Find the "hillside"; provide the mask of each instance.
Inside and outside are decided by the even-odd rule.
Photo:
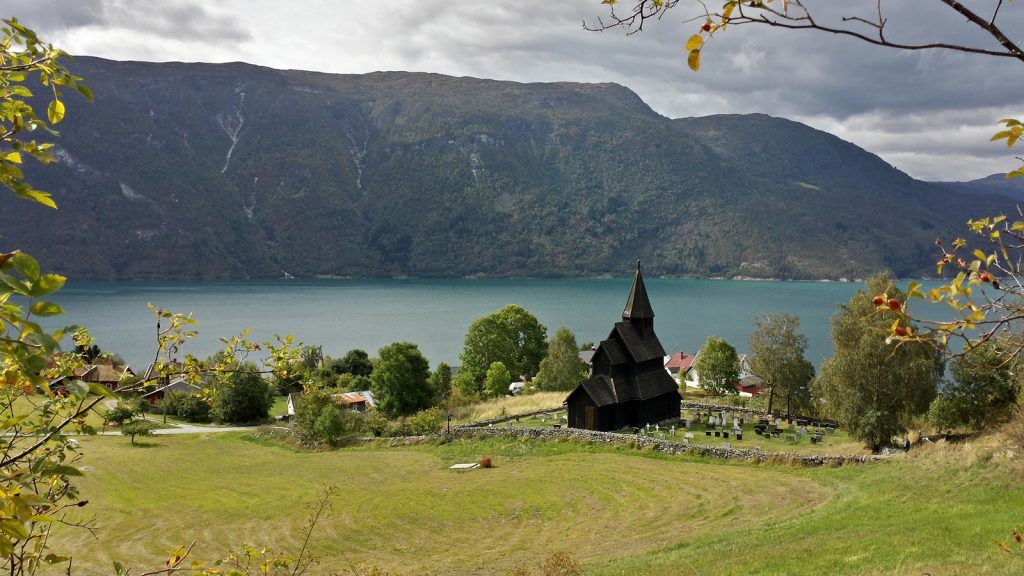
[[[1003,173],[989,175],[983,178],[965,182],[957,181],[935,182],[935,184],[960,192],[981,195],[1002,195],[1019,201],[1024,195],[1024,179],[1006,179]]]
[[[97,94],[92,105],[72,96],[58,142],[59,165],[26,170],[36,187],[55,193],[60,211],[6,199],[0,249],[21,248],[39,257],[47,268],[81,278],[204,278],[296,275],[454,277],[485,275],[540,277],[622,275],[639,256],[652,275],[814,278],[860,277],[884,268],[904,277],[932,270],[934,237],[959,234],[967,217],[1005,210],[1006,198],[978,198],[914,180],[858,147],[798,123],[762,115],[667,119],[655,113],[627,88],[609,84],[525,84],[402,72],[344,75],[275,70],[248,65],[117,62],[80,56],[69,64]]]

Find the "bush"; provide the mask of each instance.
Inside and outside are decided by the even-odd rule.
[[[376,437],[379,437],[387,435],[389,427],[389,421],[379,410],[372,410],[364,416],[364,427],[366,431]]]
[[[440,433],[445,419],[440,409],[436,407],[420,411],[407,419],[408,429],[409,435],[430,435]]]
[[[188,422],[201,423],[209,422],[212,409],[211,404],[204,398],[198,395],[193,394],[182,398],[178,404],[177,411],[179,416]]]
[[[1013,415],[1009,422],[1003,428],[1003,433],[1013,447],[1020,451],[1024,451],[1024,410],[1017,408],[1013,410]]]
[[[316,390],[305,395],[301,398],[296,406],[296,412],[293,421],[294,428],[300,439],[304,444],[335,444],[341,441],[355,436],[360,433],[362,426],[362,416],[350,410],[339,408],[328,391]]]
[[[158,401],[156,406],[159,410],[154,413],[164,414],[172,416],[178,416],[180,403],[185,395],[179,392],[168,392],[162,399]]]
[[[214,420],[232,423],[245,423],[262,421],[267,419],[274,400],[271,388],[254,365],[245,364],[228,374],[216,387],[216,399],[213,407],[212,416]]]

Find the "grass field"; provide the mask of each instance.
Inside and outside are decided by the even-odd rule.
[[[453,418],[453,424],[463,424],[491,419],[506,415],[517,414],[543,409],[560,407],[567,396],[568,392],[538,392],[527,395],[515,396],[505,396],[464,406],[452,408]]]
[[[1024,572],[1024,555],[1005,555],[990,543],[1024,520],[1024,490],[1020,486],[1020,463],[994,448],[933,448],[872,465],[811,469],[664,456],[653,453],[570,442],[528,442],[506,439],[456,441],[448,444],[389,448],[381,444],[317,453],[298,452],[240,434],[211,434],[148,439],[145,447],[135,449],[118,437],[82,439],[89,471],[82,481],[82,493],[91,503],[82,512],[99,514],[98,540],[81,530],[59,529],[54,545],[76,547],[76,573],[108,572],[112,560],[136,564],[147,557],[154,566],[172,547],[198,539],[195,557],[212,560],[236,543],[248,542],[297,551],[305,518],[303,507],[325,482],[339,487],[332,514],[320,524],[312,543],[326,573],[363,561],[409,574],[504,574],[517,565],[534,569],[553,551],[569,551],[592,574],[1007,574]],[[472,462],[485,455],[493,457],[495,468],[457,472],[446,469],[453,463]]]

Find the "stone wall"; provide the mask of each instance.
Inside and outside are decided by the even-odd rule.
[[[639,449],[647,449],[669,454],[713,457],[757,463],[761,462],[798,464],[805,466],[837,466],[884,461],[888,457],[876,455],[814,455],[780,452],[765,452],[756,448],[744,449],[719,447],[684,443],[661,439],[579,429],[565,429],[543,428],[535,429],[513,428],[483,428],[468,426],[453,427],[450,437],[459,438],[476,438],[481,436],[523,438],[542,440],[561,440],[568,439],[601,444],[630,446]],[[448,435],[440,435],[433,438],[443,438]]]

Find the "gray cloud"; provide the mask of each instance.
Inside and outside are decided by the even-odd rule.
[[[224,0],[214,7],[196,0],[141,1],[119,0],[54,1],[14,0],[7,9],[69,51],[121,59],[229,61],[240,60],[274,67],[357,73],[379,70],[411,70],[529,82],[540,81],[616,82],[633,89],[658,112],[670,117],[759,112],[796,119],[855,142],[920,178],[974,178],[1014,165],[1006,147],[987,143],[999,117],[1024,115],[1023,62],[942,51],[908,52],[875,47],[858,41],[813,31],[784,31],[753,25],[734,27],[715,37],[704,50],[702,71],[694,73],[687,68],[683,43],[699,24],[685,21],[699,5],[685,0],[663,19],[628,37],[620,31],[584,32],[580,24],[607,13],[598,0],[520,0],[516,2],[461,2],[429,0],[364,3],[306,0],[283,3],[276,0]],[[994,41],[964,24],[964,19],[933,0],[889,0],[884,3],[888,38],[899,41],[956,40],[994,48]],[[808,1],[820,22],[837,22],[842,15],[872,16],[875,0]],[[1024,28],[1024,5],[1004,4],[1000,17],[1005,31],[1019,34]],[[990,10],[996,2],[979,0],[970,6]]]
[[[216,11],[195,0],[177,0],[157,2],[146,2],[127,0],[76,0],[72,2],[57,0],[9,0],[5,6],[11,15],[16,15],[25,23],[41,33],[63,36],[84,29],[93,29],[109,36],[108,41],[113,44],[119,40],[119,31],[147,34],[151,42],[158,43],[163,39],[182,40],[198,40],[214,44],[239,42],[250,39],[250,32],[240,25],[235,15]]]

